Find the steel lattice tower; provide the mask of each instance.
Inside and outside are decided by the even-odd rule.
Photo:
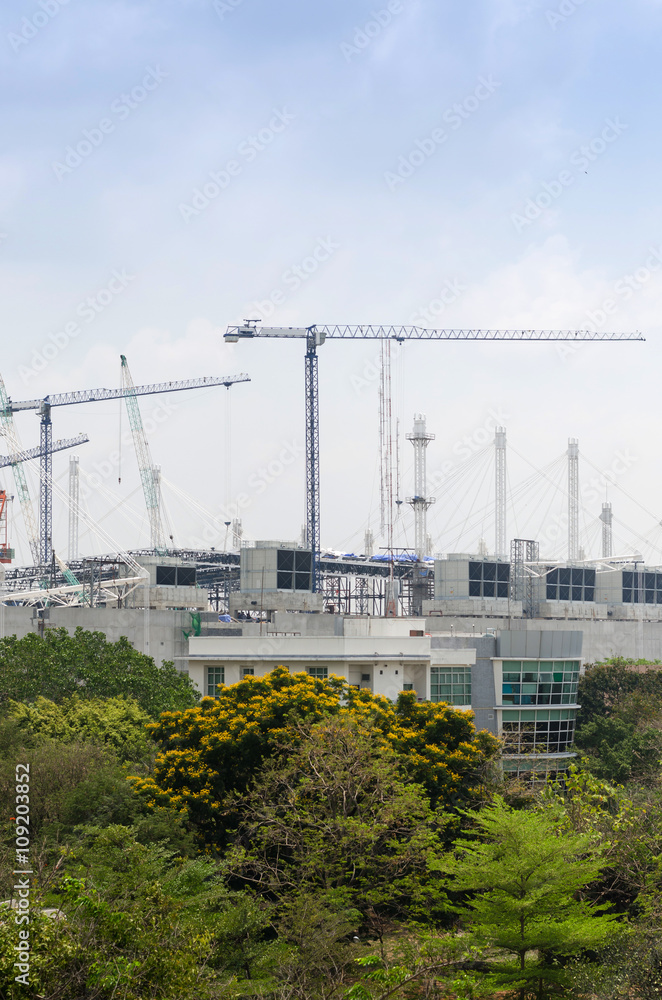
[[[77,560],[79,556],[79,519],[78,515],[80,499],[79,481],[79,458],[71,455],[69,463],[69,508],[68,531],[68,563]]]
[[[568,559],[571,563],[579,558],[579,440],[570,438],[568,442]]]
[[[427,540],[427,510],[435,500],[427,496],[426,452],[429,442],[435,439],[435,435],[427,433],[425,416],[417,413],[414,417],[414,425],[413,432],[406,434],[406,439],[412,442],[414,449],[414,495],[407,498],[407,502],[412,506],[414,512],[415,528],[415,547],[417,558],[421,561],[426,554]]]
[[[498,426],[495,433],[495,553],[497,557],[504,557],[507,552],[506,498],[506,429]]]
[[[602,511],[600,517],[602,524],[602,555],[604,559],[613,555],[613,519],[612,504],[606,501],[602,506]]]
[[[319,339],[315,332],[310,332],[307,337],[307,349],[305,359],[306,440],[307,516],[307,542],[312,551],[312,592],[317,593],[320,589],[320,485],[319,460],[319,403],[318,380],[318,360],[317,349]]]

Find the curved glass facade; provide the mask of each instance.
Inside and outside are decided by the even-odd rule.
[[[519,661],[503,661],[502,694],[502,705],[549,705],[576,704],[580,664],[579,660],[561,660]]]

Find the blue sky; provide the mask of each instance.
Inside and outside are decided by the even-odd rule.
[[[408,344],[396,361],[395,408],[404,432],[420,410],[437,436],[428,453],[431,471],[451,460],[456,479],[442,484],[431,525],[437,551],[474,549],[480,537],[493,542],[489,453],[463,469],[462,440],[483,437],[492,412],[502,415],[513,450],[508,461],[513,494],[522,480],[560,457],[572,435],[585,455],[584,547],[596,555],[599,503],[588,489],[595,470],[612,470],[618,551],[640,547],[651,562],[662,562],[658,414],[662,278],[660,79],[660,0],[476,0],[464,5],[423,0],[316,3],[246,0],[131,2],[7,0],[1,14],[0,276],[4,350],[1,371],[12,398],[119,383],[119,353],[127,353],[136,383],[248,371],[253,382],[234,389],[185,394],[150,422],[153,458],[162,465],[175,539],[180,545],[224,543],[222,523],[242,494],[244,532],[252,538],[297,538],[304,518],[303,350],[296,342],[222,344],[224,327],[249,315],[279,324],[409,322],[448,327],[597,328],[643,332],[646,344],[592,345],[567,354],[552,345]],[[377,383],[372,374],[377,344],[368,342],[321,347],[323,543],[360,552],[364,527],[378,522]],[[82,535],[86,552],[148,543],[134,455],[123,447],[121,479],[112,471],[85,501],[108,536]],[[56,411],[55,436],[86,430],[92,440],[79,454],[85,475],[105,470],[120,437],[118,406],[98,404]],[[509,532],[542,537],[544,554],[563,556],[563,491],[524,491],[511,511]],[[66,509],[56,499],[55,546],[66,550]],[[37,443],[37,420],[28,413],[17,422],[25,446]],[[402,496],[411,492],[410,445],[401,442]],[[20,558],[28,558],[19,511],[11,528]],[[298,282],[295,271],[318,250],[318,266]],[[406,515],[398,528],[401,545],[414,541]],[[66,483],[67,455],[54,460],[59,483]],[[217,518],[219,525],[176,491],[184,491]],[[159,403],[155,397],[142,405],[147,418]]]

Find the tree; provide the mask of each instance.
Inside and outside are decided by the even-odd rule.
[[[430,875],[428,863],[440,846],[435,830],[439,823],[421,786],[401,778],[398,756],[373,729],[362,728],[352,716],[340,715],[300,729],[300,742],[288,757],[279,756],[267,762],[248,793],[238,798],[237,810],[241,819],[235,845],[226,858],[228,871],[286,909],[313,898],[317,906],[332,912],[353,912],[349,919],[366,927],[382,941],[385,928],[396,918],[429,917],[438,906],[438,879]]]
[[[87,697],[76,694],[62,700],[59,704],[40,696],[30,705],[18,702],[10,702],[7,708],[7,718],[16,724],[28,742],[52,740],[65,744],[78,743],[92,743],[110,750],[121,760],[140,761],[149,758],[154,749],[145,728],[151,717],[132,698],[120,697],[109,698]]]
[[[653,700],[658,706],[662,706],[662,669],[655,663],[623,657],[614,657],[605,661],[587,665],[585,673],[579,678],[578,701],[582,707],[578,719],[579,725],[599,717],[608,717],[616,712],[627,696],[637,692],[641,693],[648,701]]]
[[[207,844],[221,846],[234,821],[230,807],[233,792],[244,792],[264,761],[300,741],[300,724],[311,724],[333,716],[347,716],[368,727],[396,752],[403,773],[424,785],[433,803],[462,804],[476,798],[486,764],[498,754],[498,742],[487,733],[476,733],[471,712],[458,710],[444,703],[417,704],[414,694],[402,693],[396,703],[350,687],[342,678],[319,680],[302,673],[292,675],[281,666],[263,678],[249,678],[221,690],[218,698],[203,698],[199,707],[177,712],[166,712],[149,729],[158,746],[153,777],[134,779],[138,788],[152,804],[171,805],[188,815]]]
[[[21,639],[13,636],[0,640],[0,698],[31,702],[40,695],[58,702],[75,694],[85,697],[115,697],[124,695],[135,698],[142,709],[154,717],[167,710],[180,710],[196,704],[198,699],[194,686],[188,677],[178,672],[170,661],[157,668],[153,659],[135,650],[125,636],[112,643],[100,632],[90,632],[78,627],[72,637],[65,628],[48,629],[42,637],[32,632]]]
[[[614,932],[614,917],[603,913],[605,907],[592,905],[582,899],[582,891],[599,873],[604,861],[594,835],[562,832],[546,813],[514,811],[498,796],[492,807],[468,813],[475,825],[474,838],[463,837],[456,842],[454,855],[432,864],[451,877],[453,891],[473,894],[457,907],[476,942],[513,956],[510,961],[494,963],[494,984],[518,989],[520,998],[546,996],[549,985],[569,982],[568,977],[556,960],[604,944]]]

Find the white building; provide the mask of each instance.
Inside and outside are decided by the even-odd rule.
[[[396,619],[341,617],[320,620],[320,616],[289,615],[292,625],[302,630],[298,632],[265,631],[260,635],[190,637],[189,644],[189,675],[202,695],[217,696],[220,686],[237,683],[246,676],[264,676],[277,665],[318,678],[342,677],[350,684],[395,700],[401,691],[414,691],[418,699],[443,702],[474,711],[476,726],[507,738],[505,770],[554,772],[568,766],[577,710],[577,687],[581,666],[582,632],[560,631],[507,631],[490,634],[428,632],[422,618]],[[312,634],[312,629],[329,620],[336,634]]]

